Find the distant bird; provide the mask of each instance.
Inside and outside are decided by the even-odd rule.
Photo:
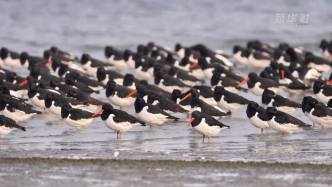
[[[75,98],[77,100],[87,105],[85,108],[90,111],[94,111],[98,108],[107,103],[102,101],[101,101],[92,97],[88,95],[73,89],[72,89],[67,92],[66,96],[69,97]]]
[[[69,104],[66,104],[61,107],[61,117],[66,124],[73,127],[77,127],[78,130],[80,130],[80,128],[85,127],[91,124],[91,123],[95,117],[99,117],[96,115],[93,116],[93,113],[90,112],[85,110],[72,108]]]
[[[32,104],[36,106],[44,109],[44,112],[46,112],[45,99],[46,95],[49,93],[55,93],[51,91],[46,89],[42,89],[36,85],[34,84],[29,84],[28,94],[27,94],[32,103]]]
[[[77,73],[69,73],[67,74],[66,74],[65,78],[73,78],[78,82],[83,83],[90,87],[92,89],[96,91],[99,90],[104,89],[105,85],[102,83],[94,79],[89,78],[81,75]]]
[[[246,55],[247,52],[245,48],[237,45],[233,47],[233,56],[236,61],[244,65],[249,65],[249,61],[247,57],[247,53]]]
[[[325,73],[331,70],[331,65],[332,65],[330,61],[321,57],[316,56],[313,54],[309,52],[305,54],[307,55],[306,56],[304,60],[304,64],[315,69],[319,72],[321,72]]]
[[[0,115],[0,137],[4,136],[17,129],[19,129],[23,131],[26,131],[25,127],[18,125],[17,124],[14,120],[3,115]]]
[[[89,85],[80,82],[76,82],[74,78],[66,78],[65,81],[66,84],[69,85],[70,85],[79,90],[86,93],[90,94],[95,93],[99,94],[99,91],[98,90],[96,91],[88,86]]]
[[[231,117],[232,113],[233,112],[243,107],[244,105],[249,104],[250,101],[247,99],[241,96],[234,93],[228,91],[222,86],[217,86],[214,90],[214,98],[216,102],[217,102],[219,107],[223,108],[229,111]]]
[[[177,104],[178,104],[185,109],[189,111],[191,110],[190,101],[191,100],[187,99],[182,101],[180,100],[185,97],[188,94],[186,93],[181,93],[181,90],[176,89],[174,90],[173,91],[171,95],[171,99]]]
[[[116,68],[118,72],[119,72],[126,68],[127,67],[127,63],[125,62],[123,52],[115,49],[111,46],[106,46],[105,49],[105,56],[107,59],[109,63],[113,64]]]
[[[172,100],[162,97],[157,94],[153,93],[149,93],[147,101],[147,103],[149,103],[158,107],[166,112],[170,114],[175,113],[187,113],[190,111],[183,108]]]
[[[117,132],[117,139],[121,139],[122,137],[122,132],[125,132],[131,129],[132,127],[137,126],[146,126],[145,122],[141,121],[133,116],[124,111],[118,110],[113,108],[113,106],[109,104],[103,104],[102,109],[92,115],[95,116],[101,113],[101,118],[104,122],[107,127],[112,130],[116,132]]]
[[[106,88],[106,96],[107,98],[111,103],[120,107],[120,111],[124,107],[130,106],[135,102],[136,96],[137,95],[133,94],[129,96],[128,95],[134,91],[124,86],[118,85],[112,80],[111,80],[107,83]]]
[[[192,75],[191,75],[187,72],[177,68],[173,66],[169,69],[168,74],[169,75],[175,78],[179,79],[185,84],[190,86],[201,85],[205,82],[204,81],[199,79]]]
[[[179,118],[172,116],[164,111],[158,107],[147,103],[141,98],[137,98],[134,104],[135,106],[135,112],[138,118],[139,119],[150,125],[150,129],[152,130],[153,125],[161,125],[165,123],[166,121],[171,120],[178,120]]]
[[[61,107],[64,105],[69,105],[75,108],[79,108],[84,109],[85,105],[77,100],[73,98],[69,98],[53,93],[47,93],[46,97],[45,98],[45,106],[51,113],[56,115],[61,116]]]
[[[265,89],[269,89],[276,92],[276,93],[280,93],[282,91],[281,86],[285,86],[285,84],[281,84],[277,82],[270,79],[264,78],[259,77],[256,73],[250,72],[252,73],[249,73],[248,77],[240,83],[239,82],[238,87],[247,82],[249,90],[254,94],[258,96],[260,96],[263,94],[264,90]]]
[[[124,76],[121,74],[113,70],[105,70],[105,68],[103,67],[98,67],[97,70],[97,80],[103,84],[106,85],[109,80],[113,80],[115,82],[119,85],[121,85],[123,84],[123,80]]]
[[[99,60],[93,58],[88,54],[83,54],[80,61],[82,65],[83,69],[84,69],[90,73],[92,75],[96,77],[97,76],[97,72],[98,68],[103,67],[101,68],[106,68],[112,66],[111,64],[103,62]]]
[[[181,102],[185,100],[190,97],[191,112],[196,111],[202,112],[215,118],[219,118],[221,117],[230,115],[229,111],[228,113],[227,113],[223,111],[219,108],[208,104],[202,100],[201,100],[199,96],[200,96],[199,92],[194,88],[192,88],[186,96],[181,99]]]
[[[324,125],[331,125],[332,123],[332,109],[329,108],[329,107],[322,103],[319,103],[317,99],[311,97],[307,97],[307,99],[305,103],[304,112],[307,117],[315,124],[315,123],[320,124],[322,129],[324,129]]]
[[[15,67],[21,67],[20,56],[18,53],[11,51],[6,48],[1,48],[0,52],[0,56],[2,60],[6,65],[11,66],[11,69],[13,72],[14,68]]]
[[[192,117],[187,126],[188,128],[190,124],[191,124],[195,131],[202,135],[203,135],[203,144],[204,142],[205,136],[208,136],[208,142],[210,142],[210,136],[214,136],[220,132],[222,130],[228,128],[229,130],[230,126],[225,125],[209,115],[202,113],[198,111],[194,111],[191,115]]]
[[[276,107],[278,111],[281,111],[286,113],[289,114],[293,113],[300,108],[301,108],[301,104],[295,102],[290,100],[289,99],[279,95],[276,95],[272,90],[266,89],[265,89],[262,96],[262,104],[263,104],[268,107]]]
[[[0,110],[4,116],[5,116],[12,119],[13,120],[17,123],[28,119],[37,114],[42,114],[42,112],[32,109],[31,107],[15,99],[13,99],[9,96],[8,95],[0,94]]]
[[[155,74],[154,83],[164,90],[170,93],[175,89],[179,89],[181,90],[187,87],[191,87],[182,82],[178,79],[170,76],[168,75],[166,75],[162,72],[158,72]]]
[[[328,102],[332,97],[332,85],[326,85],[324,81],[318,80],[314,82],[313,88],[313,92],[317,99],[322,102],[324,103],[328,103]]]
[[[272,57],[267,53],[262,51],[254,50],[252,51],[247,52],[247,56],[249,63],[249,65],[253,65],[252,66],[264,68],[269,65],[272,59]]]
[[[266,116],[268,124],[271,128],[272,129],[278,132],[280,132],[282,133],[282,137],[284,140],[284,133],[292,134],[292,133],[300,127],[309,127],[311,126],[292,116],[283,112],[279,111],[274,107],[268,107],[266,111]]]
[[[239,82],[233,79],[226,77],[222,77],[220,73],[216,72],[215,74],[214,72],[210,82],[212,87],[219,86],[224,86],[225,89],[229,91],[234,93],[238,93],[238,91],[242,91],[246,92],[249,90],[241,87],[238,87],[236,86],[240,83]]]
[[[267,122],[266,114],[266,110],[258,105],[256,102],[252,101],[248,104],[246,112],[248,118],[252,125],[256,127],[261,129],[261,133],[263,134],[264,128],[269,128],[269,126]]]

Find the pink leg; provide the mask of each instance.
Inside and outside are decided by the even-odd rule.
[[[261,134],[263,134],[263,127],[261,130]]]
[[[282,139],[285,139],[285,136],[283,132],[282,135]]]
[[[203,135],[203,142],[204,144],[205,136],[205,135]]]
[[[232,111],[229,111],[230,114],[229,117],[232,117]]]
[[[208,135],[208,143],[210,143],[210,135]]]
[[[120,132],[120,139],[122,139],[122,132]]]
[[[321,128],[324,129],[324,124],[323,125],[322,123]]]
[[[315,127],[315,123],[313,121],[313,127]]]
[[[11,67],[11,71],[14,71],[14,67],[12,65]]]
[[[151,126],[150,124],[150,130],[154,129],[153,128],[152,124]]]
[[[117,139],[119,139],[119,132],[117,132]]]
[[[121,106],[120,105],[120,110],[123,110]]]
[[[187,118],[191,117],[190,116],[189,112],[188,114],[187,112]]]
[[[290,94],[289,99],[292,100],[292,94]]]
[[[46,108],[44,108],[43,113],[46,113]]]

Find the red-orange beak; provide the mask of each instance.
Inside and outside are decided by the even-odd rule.
[[[309,62],[307,65],[308,67],[311,66],[312,62]]]
[[[237,85],[237,87],[241,86],[242,85],[251,79],[248,77],[247,78],[242,81],[242,82]]]
[[[281,75],[282,79],[285,79],[284,70],[281,70]]]
[[[105,110],[102,109],[100,110],[91,116],[93,117],[103,112]]]
[[[332,80],[331,80],[326,84],[328,85],[332,84]]]
[[[198,62],[193,64],[189,67],[191,69],[197,66],[198,64]]]
[[[28,80],[25,80],[18,85],[22,86],[28,83]]]
[[[273,97],[276,97],[276,94],[274,94]]]
[[[180,100],[182,101],[186,99],[192,95],[190,92],[189,94],[188,94],[184,97]]]
[[[195,118],[191,118],[191,119],[188,124],[187,127],[189,127],[191,123],[195,120]]]
[[[134,94],[137,93],[137,90],[135,90],[133,91],[124,98],[128,98]]]
[[[45,65],[48,67],[52,64],[52,60],[49,60],[47,64]]]

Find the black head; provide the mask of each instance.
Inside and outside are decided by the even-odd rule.
[[[123,86],[131,86],[134,82],[134,78],[133,74],[126,74],[124,77],[123,82]]]
[[[0,93],[10,95],[10,91],[8,87],[4,85],[1,85],[0,88]]]
[[[332,109],[332,100],[331,98],[328,102],[327,106]]]
[[[3,94],[1,92],[0,97],[0,102],[3,103],[8,103],[10,99],[10,96],[9,95]]]
[[[41,69],[38,67],[33,67],[30,72],[30,75],[34,77],[35,76],[41,75],[40,74]]]
[[[184,57],[180,62],[181,67],[182,66],[186,66],[189,62],[190,64],[189,58],[188,57]]]
[[[280,43],[278,47],[278,49],[282,50],[283,51],[284,51],[289,48],[290,48],[289,44],[287,43]]]
[[[193,113],[191,114],[192,118],[201,118],[202,115],[201,112],[197,111],[193,111],[195,112],[191,112]]]
[[[42,89],[46,89],[47,87],[47,85],[43,83],[39,83],[38,86],[38,87]]]
[[[250,79],[254,79],[258,78],[258,75],[256,73],[252,72],[248,74],[248,76]]]
[[[71,85],[74,86],[76,81],[74,81],[76,80],[72,78],[68,78],[65,80],[67,85]]]
[[[318,100],[314,98],[310,98],[307,100],[307,104],[308,104],[314,107],[315,106],[317,106],[319,102],[318,101]]]
[[[88,54],[84,53],[83,55],[82,53],[81,60],[80,61],[82,65],[86,64],[87,62],[91,60],[91,56]]]
[[[311,63],[315,62],[315,58],[313,54],[311,53],[306,53],[305,60],[304,58],[304,63],[309,66],[311,65]]]
[[[147,47],[151,49],[155,47],[155,43],[153,42],[148,42]]]
[[[134,59],[135,63],[135,69],[141,66],[143,66],[143,60],[145,59],[141,58],[136,58]]]
[[[269,78],[270,77],[270,73],[264,70],[260,73],[260,75],[258,76],[265,78]]]
[[[132,52],[129,50],[125,50],[123,54],[123,59],[126,61],[128,61],[130,56],[132,56]]]
[[[138,83],[144,86],[147,86],[148,84],[148,82],[146,80],[142,80]]]
[[[1,60],[2,59],[6,59],[8,57],[9,51],[7,48],[1,48],[0,53]]]
[[[288,48],[286,51],[286,53],[289,57],[292,63],[294,60],[294,62],[298,60],[298,57],[294,49],[295,48]]]
[[[159,55],[159,52],[156,50],[152,50],[151,54],[151,58],[157,59]]]
[[[106,58],[110,58],[114,53],[114,48],[111,46],[106,46],[104,52]]]
[[[273,61],[270,62],[270,67],[275,70],[278,70],[278,62],[273,60]]]
[[[222,95],[228,91],[222,86],[216,86],[214,90],[214,94],[221,94]]]
[[[137,113],[141,112],[143,108],[146,104],[146,103],[143,98],[137,98],[135,101],[134,105],[135,107],[135,112]]]
[[[216,85],[220,82],[221,78],[221,74],[217,72],[216,72],[214,73],[213,74],[213,75],[211,79],[211,86],[215,86]]]
[[[62,104],[61,111],[61,118],[64,119],[68,117],[72,109],[72,107],[68,104],[64,104],[63,106]]]
[[[320,44],[320,48],[324,50],[329,46],[329,42],[327,40],[323,39]]]
[[[244,48],[238,45],[235,45],[233,48],[233,54],[235,54],[240,51],[244,51]]]
[[[112,105],[108,103],[106,105],[105,103],[102,107],[103,110],[106,111],[113,110],[114,109]]]
[[[55,54],[58,53],[59,50],[58,49],[56,46],[51,46],[50,51]]]
[[[177,43],[175,46],[175,52],[177,52],[182,48],[181,44]]]
[[[45,50],[43,56],[44,59],[49,60],[52,56],[52,51],[48,50]]]
[[[262,95],[265,97],[271,98],[276,97],[276,95],[274,91],[267,89],[265,89]]]
[[[267,107],[267,110],[265,110],[269,113],[270,113],[274,114],[277,113],[277,109],[274,107]]]
[[[106,71],[104,67],[98,67],[97,70],[97,74],[96,72],[97,76],[97,80],[99,81],[103,81],[106,77]]]
[[[303,98],[302,102],[302,106],[301,109],[302,107],[302,112],[305,113],[307,104],[307,102],[311,99],[313,98],[311,96],[307,96]]]
[[[20,59],[21,65],[24,65],[25,64],[27,59],[28,59],[29,56],[27,52],[22,52],[20,55]]]
[[[171,67],[168,72],[168,75],[173,76],[178,72],[178,68],[174,67],[176,66],[171,66]]]
[[[115,94],[116,84],[113,80],[109,80],[107,83],[106,88],[106,96],[109,97]]]
[[[152,103],[160,97],[158,94],[151,92],[148,94],[148,98],[147,101],[148,103]]]
[[[253,109],[258,109],[259,107],[258,103],[254,102],[255,101],[250,101],[248,105],[248,107],[252,108]]]
[[[69,91],[68,89],[67,96],[70,97],[74,97],[75,98],[77,96],[78,92],[77,90],[71,89]]]
[[[29,84],[28,91],[28,97],[31,98],[35,96],[40,88],[35,84]]]
[[[176,101],[176,99],[180,98],[180,97],[182,93],[181,94],[181,90],[177,89],[174,89],[172,92],[171,96],[173,101]]]
[[[200,65],[200,67],[204,70],[208,65],[208,63],[204,57],[202,57],[198,59],[198,65]]]
[[[173,61],[173,57],[171,53],[168,53],[165,60],[167,61],[165,62],[172,63]]]
[[[321,89],[325,84],[325,82],[321,80],[317,80],[314,82],[313,89],[314,94],[315,94],[319,93]]]
[[[59,81],[55,80],[51,80],[49,85],[54,88],[58,86],[60,84]]]
[[[165,74],[166,73],[160,71],[156,73],[155,76],[155,77],[160,79],[164,78]]]

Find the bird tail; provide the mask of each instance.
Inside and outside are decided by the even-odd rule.
[[[167,117],[167,119],[173,119],[174,121],[178,121],[180,119],[176,117],[170,115],[170,116]]]
[[[230,129],[230,126],[226,125],[221,125],[221,129]]]
[[[19,129],[23,131],[26,131],[26,128],[21,126],[19,126]]]
[[[37,114],[42,114],[42,112],[40,111],[34,110],[33,112]]]
[[[236,88],[239,90],[247,93],[248,91],[248,89],[240,87]]]

